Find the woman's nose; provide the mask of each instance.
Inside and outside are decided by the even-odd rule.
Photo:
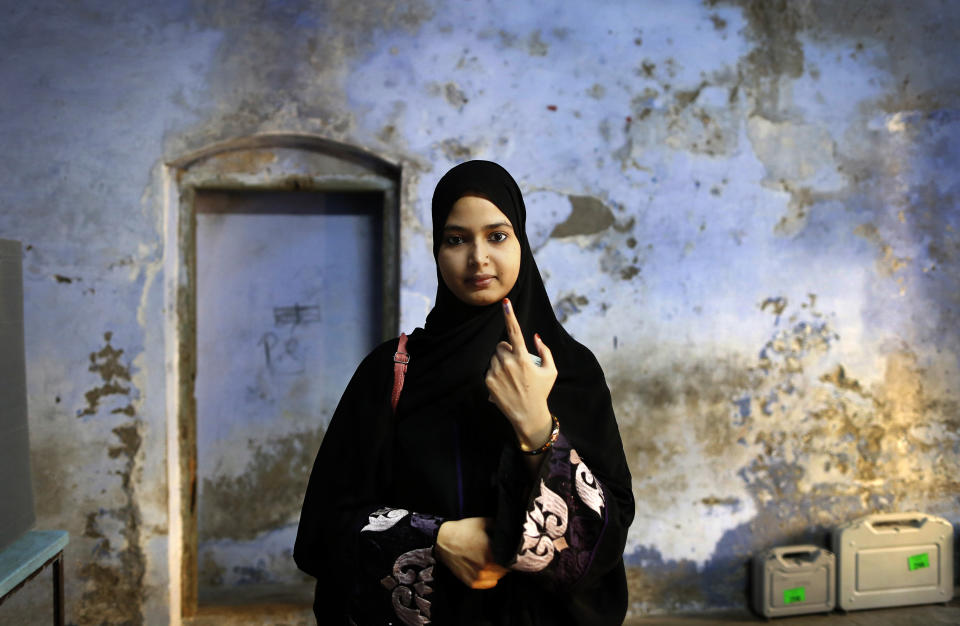
[[[488,252],[485,246],[482,243],[472,246],[469,259],[473,264],[480,265],[484,264],[488,258]]]

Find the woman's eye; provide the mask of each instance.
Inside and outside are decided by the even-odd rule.
[[[459,236],[454,235],[452,236],[448,236],[445,241],[449,245],[453,246],[462,243],[463,239]]]
[[[501,232],[496,232],[491,234],[490,239],[495,242],[499,243],[505,241],[508,237],[507,233]]]

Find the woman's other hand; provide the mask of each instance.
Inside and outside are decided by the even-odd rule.
[[[506,328],[509,342],[499,342],[484,381],[490,393],[490,399],[509,420],[522,447],[528,450],[537,449],[548,440],[552,429],[552,421],[547,403],[547,398],[557,377],[557,370],[550,350],[537,335],[535,339],[537,351],[542,361],[542,366],[535,365],[530,358],[519,324],[509,300],[504,298],[503,304]]]
[[[438,532],[435,550],[436,554],[452,573],[467,586],[476,589],[489,589],[495,586],[500,578],[510,571],[494,562],[490,546],[490,540],[485,528],[490,520],[480,517],[443,522]]]

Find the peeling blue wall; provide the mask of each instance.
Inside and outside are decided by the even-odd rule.
[[[956,60],[960,7],[950,2],[709,1],[572,3],[301,0],[288,2],[5,2],[0,30],[6,51],[0,66],[0,172],[0,236],[23,241],[29,402],[38,526],[69,529],[68,614],[75,623],[167,623],[168,547],[163,270],[163,164],[212,142],[272,131],[309,133],[369,150],[403,167],[401,322],[407,331],[422,322],[436,288],[430,248],[429,200],[435,181],[453,163],[472,157],[497,159],[516,175],[529,201],[532,240],[553,301],[570,332],[594,350],[608,374],[639,503],[626,552],[633,613],[743,605],[746,561],[756,551],[792,541],[822,541],[831,526],[867,512],[921,509],[960,524],[960,332],[960,206],[960,65]]]

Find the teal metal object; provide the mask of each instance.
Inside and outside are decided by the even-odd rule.
[[[63,552],[69,540],[68,531],[50,530],[48,531],[31,531],[24,534],[0,552],[0,605],[10,595],[45,568],[49,564],[53,563],[54,607],[54,624],[64,624],[63,597],[63,569],[62,564]]]

